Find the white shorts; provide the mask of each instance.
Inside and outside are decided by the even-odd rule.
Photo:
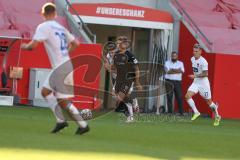
[[[56,97],[57,98],[62,99],[73,98],[74,96],[74,86],[73,70],[72,66],[67,66],[69,67],[60,68],[58,67],[52,70],[46,79],[43,85],[43,87],[44,87],[52,91]]]
[[[197,94],[199,92],[201,96],[205,99],[211,99],[211,90],[210,85],[208,79],[206,82],[206,80],[202,82],[198,82],[194,81],[188,89],[188,91],[189,91],[193,92]]]

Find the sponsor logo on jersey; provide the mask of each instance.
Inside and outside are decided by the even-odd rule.
[[[194,67],[193,68],[193,72],[198,72],[198,68]]]

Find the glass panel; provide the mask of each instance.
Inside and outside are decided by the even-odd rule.
[[[134,28],[133,31],[133,51],[139,61],[148,61],[149,55],[149,50],[150,34],[150,29],[142,29]]]

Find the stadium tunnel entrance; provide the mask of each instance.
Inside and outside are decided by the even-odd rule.
[[[170,53],[172,50],[172,46],[173,36],[172,32],[173,28],[173,19],[170,13],[163,11],[131,5],[120,3],[73,3],[72,6],[73,9],[68,9],[73,15],[76,21],[80,23],[81,20],[88,25],[92,32],[96,34],[97,40],[96,38],[97,43],[104,45],[107,41],[115,41],[117,37],[122,35],[126,36],[130,39],[132,43],[131,50],[135,55],[140,62],[152,62],[164,64],[165,60],[169,58]],[[151,110],[156,106],[161,106],[164,101],[162,100],[157,100],[156,98],[153,100],[145,99],[140,102],[140,106],[149,106],[144,109]],[[101,85],[105,90],[110,91],[112,87],[110,82],[110,78],[109,73],[102,69],[101,78]],[[156,78],[150,80],[152,85],[154,85],[159,81],[159,77],[152,77]],[[104,102],[110,102],[111,97],[104,97]],[[104,104],[104,106],[113,106],[108,104]],[[156,69],[154,72],[158,72]],[[165,97],[159,97],[163,99]]]

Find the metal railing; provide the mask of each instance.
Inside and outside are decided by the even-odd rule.
[[[179,0],[172,0],[171,2],[172,4],[177,10],[181,15],[182,18],[188,22],[197,35],[196,38],[199,38],[200,37],[204,44],[209,49],[207,50],[212,51],[213,44],[206,36],[201,30],[195,22],[185,10],[178,1]]]
[[[65,0],[65,1],[69,10],[70,8],[71,10],[75,15],[78,19],[79,21],[78,25],[80,26],[80,27],[87,35],[91,40],[93,43],[96,43],[96,35],[92,33],[92,32],[89,28],[86,23],[84,23],[82,19],[79,15],[77,11],[73,8],[71,3],[67,0]]]

